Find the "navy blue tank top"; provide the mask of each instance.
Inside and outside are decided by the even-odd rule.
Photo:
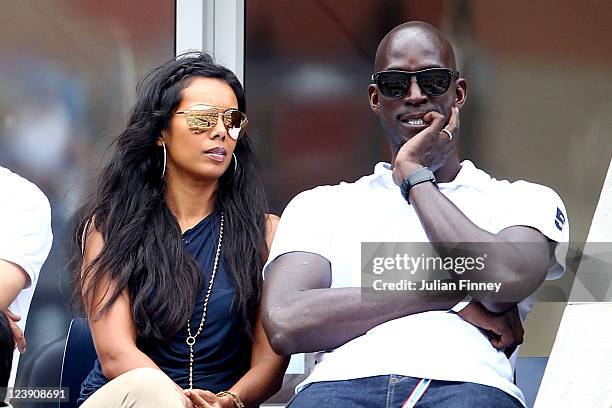
[[[222,246],[221,257],[208,305],[206,321],[194,347],[193,384],[194,388],[209,390],[216,393],[231,388],[248,369],[250,364],[251,342],[245,330],[240,314],[231,308],[235,293],[234,283],[225,266]],[[201,319],[204,300],[212,272],[220,225],[220,214],[215,212],[183,234],[183,244],[186,251],[202,267],[203,285],[197,296],[195,307],[190,320],[192,335],[196,332]],[[188,335],[186,326],[166,342],[150,338],[137,338],[137,347],[147,355],[175,382],[183,388],[188,388],[189,368],[189,349],[185,341]],[[79,404],[109,381],[103,374],[99,360],[96,360],[94,367],[82,384]]]

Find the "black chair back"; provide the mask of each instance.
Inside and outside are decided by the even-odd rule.
[[[60,379],[60,386],[68,388],[69,397],[69,401],[60,403],[60,408],[77,408],[76,402],[79,396],[82,383],[93,367],[97,356],[87,319],[83,318],[76,318],[71,321],[65,346]]]

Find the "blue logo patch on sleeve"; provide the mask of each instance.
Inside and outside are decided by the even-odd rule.
[[[566,221],[566,218],[562,211],[558,208],[557,207],[557,211],[555,220],[555,224],[557,228],[558,228],[561,232]]]

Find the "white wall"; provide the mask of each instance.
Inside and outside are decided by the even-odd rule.
[[[535,404],[535,408],[579,407],[606,408],[612,407],[612,292],[610,285],[612,278],[612,160],[611,162],[585,247],[585,258],[604,260],[604,268],[593,269],[585,266],[588,262],[581,262],[568,304],[564,313]],[[604,302],[585,302],[590,294],[589,289],[594,282],[604,285]],[[603,253],[604,245],[608,246]]]

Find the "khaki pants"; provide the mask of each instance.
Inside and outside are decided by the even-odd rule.
[[[159,370],[148,368],[137,368],[129,371],[117,377],[99,389],[82,404],[80,408],[148,408],[152,407],[175,408],[184,408],[183,398],[170,378]]]

